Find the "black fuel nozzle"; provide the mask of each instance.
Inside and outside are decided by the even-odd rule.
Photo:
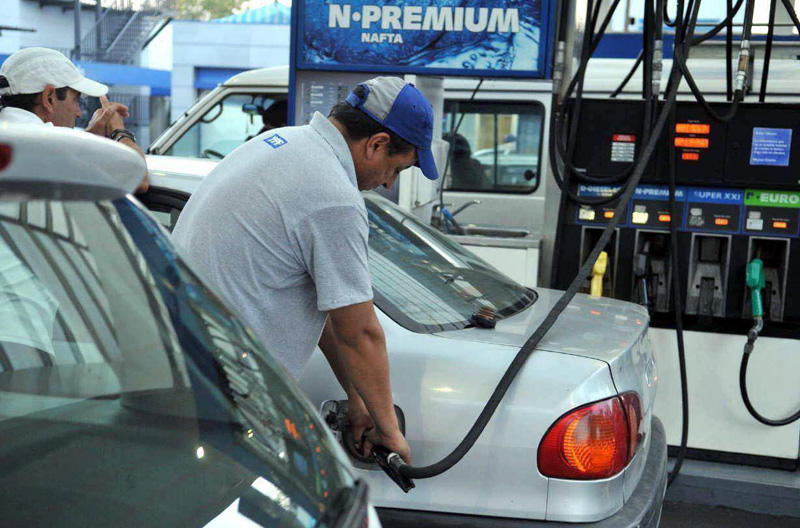
[[[401,474],[401,468],[405,463],[399,454],[391,451],[383,446],[374,446],[372,450],[372,454],[381,469],[406,493],[416,487],[412,479],[405,477]]]

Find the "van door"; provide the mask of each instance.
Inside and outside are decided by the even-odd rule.
[[[544,102],[532,99],[523,101],[517,100],[474,101],[470,102],[450,100],[445,103],[445,119],[442,138],[450,143],[448,170],[444,177],[444,202],[452,212],[471,202],[480,202],[468,207],[458,214],[457,221],[461,224],[484,224],[523,228],[535,233],[541,232],[544,216],[545,185],[540,185],[546,172],[547,109]]]

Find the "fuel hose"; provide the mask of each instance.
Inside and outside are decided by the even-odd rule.
[[[436,463],[421,467],[407,465],[395,459],[395,469],[401,476],[412,479],[423,479],[438,476],[451,468],[462,459],[475,443],[487,425],[513,381],[535,348],[548,332],[590,275],[592,268],[600,253],[606,246],[619,222],[623,217],[635,189],[639,183],[647,165],[657,147],[658,141],[677,99],[679,79],[674,78],[665,103],[654,126],[653,131],[616,207],[614,215],[571,284],[550,311],[536,331],[530,336],[509,366],[478,417],[464,438],[452,452]],[[674,67],[671,76],[676,77],[680,75],[679,69]]]
[[[740,366],[739,381],[741,396],[748,411],[756,420],[765,425],[773,427],[778,427],[788,425],[800,419],[800,410],[788,417],[781,419],[769,419],[760,414],[751,403],[747,388],[746,378],[750,355],[753,353],[755,343],[763,329],[763,309],[762,292],[766,284],[763,262],[759,257],[748,263],[746,270],[746,283],[751,293],[751,305],[754,322],[753,327],[749,330],[744,348],[742,361]]]

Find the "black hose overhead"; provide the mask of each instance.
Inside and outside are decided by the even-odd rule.
[[[733,18],[732,14],[733,10],[732,0],[726,0],[727,11],[726,38],[726,100],[731,101],[733,97],[733,82],[732,59],[733,27]]]
[[[619,86],[611,93],[610,98],[615,98],[620,95],[620,94],[628,83],[631,80],[639,66],[642,62],[644,53],[644,50],[640,50],[640,51],[631,69],[626,76]]]
[[[710,30],[702,35],[693,38],[690,45],[694,46],[700,44],[719,34],[719,33],[733,22],[733,18],[737,15],[744,1],[745,0],[738,0],[734,8],[726,14],[726,18],[724,19]]]
[[[744,98],[744,91],[746,87],[742,85],[737,81],[737,85],[732,103],[727,113],[722,115],[716,112],[709,104],[698,87],[686,63],[686,57],[683,56],[683,48],[676,46],[674,53],[674,61],[680,69],[695,98],[701,105],[709,116],[720,122],[728,122],[736,115],[739,105]],[[747,0],[746,7],[742,39],[742,53],[740,56],[740,62],[749,59],[749,43],[752,31],[752,25],[755,0]],[[746,65],[740,63],[739,69],[746,68]]]
[[[549,145],[550,163],[554,178],[559,187],[566,196],[578,203],[586,205],[603,205],[617,200],[625,190],[621,187],[607,197],[589,198],[579,196],[571,189],[567,178],[562,178],[558,165],[557,159],[567,160],[568,156],[566,144],[571,144],[575,142],[562,137],[564,117],[563,104],[558,104],[558,97],[554,97],[553,116],[550,126],[550,138]],[[578,70],[568,86],[566,93],[568,97],[574,88],[584,79],[589,58],[598,44],[613,15],[616,8],[619,4],[619,0],[615,0],[600,27],[600,31],[593,38],[592,34],[600,11],[590,9],[593,5],[587,2],[587,35],[584,40],[584,44],[589,40],[591,44],[587,51],[586,45],[582,47],[581,59]],[[590,175],[573,168],[564,172],[569,176],[574,176],[581,181],[608,185],[627,179],[633,169],[634,163],[618,174],[596,176]],[[576,108],[573,114],[572,122],[578,122],[581,97],[576,97]],[[565,170],[568,165],[565,161]],[[588,15],[591,10],[593,15]]]
[[[790,0],[781,0],[790,17],[798,32],[800,32],[800,21],[794,8]]]
[[[682,291],[679,270],[677,222],[678,215],[675,197],[677,175],[676,154],[674,143],[676,116],[676,111],[674,106],[670,113],[669,147],[669,167],[670,171],[669,188],[670,223],[670,260],[673,271],[672,284],[675,318],[681,388],[681,403],[682,415],[681,438],[678,455],[672,470],[667,478],[667,487],[671,486],[679,475],[687,453],[689,425],[688,381],[687,377],[683,328],[683,314]],[[676,26],[676,38],[674,49],[685,45],[683,25],[679,22]],[[683,0],[679,0],[678,9],[676,20],[683,21]],[[691,20],[695,21],[699,8],[699,2],[693,7],[696,9]],[[691,40],[694,24],[688,28],[688,40]],[[673,63],[673,74],[679,68]],[[676,85],[680,83],[678,75]],[[690,46],[687,45],[687,54]],[[676,77],[671,76],[671,80]]]
[[[677,15],[675,19],[669,19],[668,8],[668,2],[664,2],[663,6],[663,10],[662,17],[663,15],[664,24],[669,27],[674,28],[676,27]]]
[[[768,30],[764,60],[759,97],[759,103],[765,103],[769,74],[774,37],[774,28],[777,4],[777,0],[771,0],[769,15]]]

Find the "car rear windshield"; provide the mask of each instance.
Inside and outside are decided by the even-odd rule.
[[[531,305],[536,299],[535,292],[518,284],[472,253],[434,229],[402,211],[386,200],[373,195],[366,199],[370,229],[369,243],[370,253],[370,265],[376,305],[398,323],[415,332],[433,332],[463,328],[473,325],[473,316],[482,308],[490,308],[500,318],[509,316]]]
[[[203,526],[215,520],[219,526],[331,526],[354,484],[322,422],[282,369],[253,339],[251,335],[183,265],[160,227],[129,199],[112,202],[0,202],[0,490],[2,526]]]

